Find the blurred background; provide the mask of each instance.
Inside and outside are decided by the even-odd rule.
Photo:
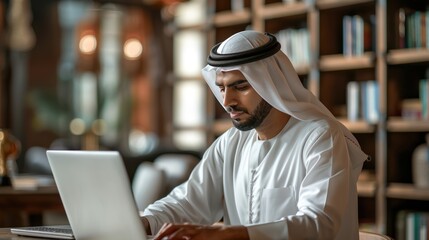
[[[207,146],[208,138],[204,128],[207,120],[207,89],[200,76],[200,70],[204,66],[207,49],[204,34],[191,28],[179,34],[174,34],[178,27],[197,25],[206,20],[204,1],[156,0],[115,0],[111,1],[67,0],[47,0],[41,1],[19,0],[0,1],[0,129],[6,129],[21,142],[21,151],[16,162],[19,172],[27,171],[26,158],[40,157],[40,148],[93,149],[119,150],[124,156],[139,156],[161,149],[169,149],[200,152]]]
[[[359,197],[359,221],[361,228],[388,234],[396,239],[403,239],[416,230],[429,236],[429,176],[429,8],[428,1],[410,0],[136,0],[0,0],[0,153],[0,178],[6,173],[20,175],[51,176],[45,152],[50,149],[118,150],[123,156],[140,210],[186,179],[208,145],[232,125],[229,117],[213,97],[201,75],[210,47],[239,31],[251,29],[275,34],[295,68],[304,86],[314,93],[341,122],[352,131],[372,160],[365,163],[357,186]],[[46,223],[46,211],[62,212],[62,206],[56,190],[24,185],[34,192],[0,187],[0,227]],[[150,182],[152,198],[140,199]],[[148,170],[160,178],[145,179]]]

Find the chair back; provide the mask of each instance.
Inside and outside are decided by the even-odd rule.
[[[373,232],[360,231],[359,234],[359,240],[393,240],[393,239],[385,235]]]
[[[164,171],[156,167],[150,162],[142,162],[138,167],[133,178],[132,183],[132,191],[139,211],[143,211],[148,205],[154,202],[160,198],[164,196],[166,180]]]
[[[189,154],[173,153],[159,155],[153,162],[142,162],[137,168],[132,181],[132,189],[139,211],[143,211],[148,205],[165,196],[175,187],[186,181],[194,167],[196,166],[199,160],[196,156]]]
[[[154,165],[158,168],[164,171],[166,176],[166,180],[167,194],[175,187],[179,185],[187,180],[194,167],[198,164],[199,160],[197,157],[189,154],[180,154],[176,153],[172,154],[168,153],[169,154],[163,154],[157,157],[154,161]]]

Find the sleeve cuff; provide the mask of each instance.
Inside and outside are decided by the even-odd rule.
[[[288,230],[287,225],[284,220],[281,220],[277,221],[268,223],[251,225],[247,225],[248,232],[250,240],[263,240],[284,239],[288,239]]]
[[[141,217],[145,217],[148,221],[150,226],[151,231],[151,235],[156,235],[158,231],[159,231],[162,226],[158,226],[157,220],[153,216],[149,215],[142,215],[141,213]]]

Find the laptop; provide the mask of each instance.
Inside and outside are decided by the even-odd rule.
[[[49,238],[68,239],[115,240],[120,239],[135,240],[145,240],[149,239],[144,230],[132,192],[128,176],[122,159],[119,153],[115,151],[80,151],[58,150],[48,150],[47,155],[53,174],[70,226],[41,226],[12,228],[10,232],[20,235]]]

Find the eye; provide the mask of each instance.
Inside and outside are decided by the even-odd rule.
[[[225,90],[225,87],[219,87],[219,90],[222,94]]]
[[[235,89],[239,91],[244,91],[248,89],[249,88],[249,84],[247,83],[241,83],[243,84],[239,84],[235,86]]]

